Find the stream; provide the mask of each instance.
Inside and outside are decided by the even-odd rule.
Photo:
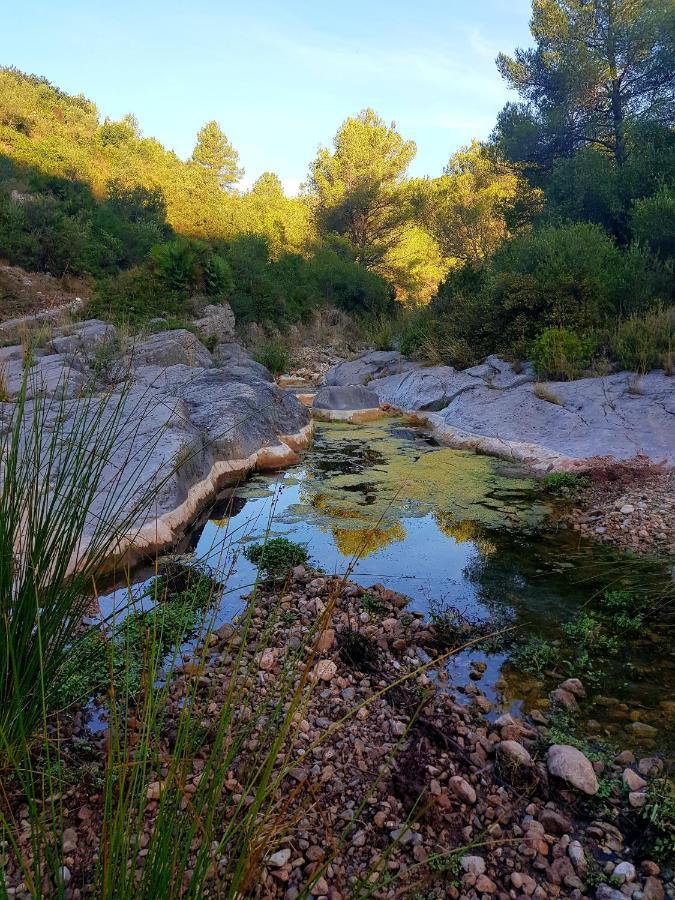
[[[378,582],[409,597],[411,610],[435,616],[454,609],[472,623],[489,620],[504,634],[488,650],[466,649],[447,662],[448,685],[461,702],[470,702],[472,676],[483,670],[477,685],[494,704],[490,719],[506,711],[546,709],[548,692],[567,676],[579,676],[590,691],[579,716],[584,730],[624,747],[639,745],[670,751],[675,745],[675,651],[667,628],[645,626],[628,634],[618,634],[614,648],[599,644],[583,650],[563,635],[563,626],[582,614],[591,614],[606,591],[639,591],[661,603],[673,603],[673,573],[669,561],[645,560],[619,554],[598,543],[581,542],[574,533],[549,526],[556,508],[526,471],[497,459],[440,447],[423,428],[412,427],[398,417],[367,424],[317,423],[315,440],[298,465],[272,475],[256,475],[239,487],[227,490],[189,536],[189,549],[227,586],[214,625],[233,619],[255,579],[255,568],[241,552],[249,543],[281,535],[306,546],[313,564],[330,574],[350,572],[351,579],[366,587]],[[522,645],[562,650],[556,663],[534,671],[513,664]],[[127,591],[114,591],[102,599],[102,612],[107,615]],[[636,733],[635,721],[647,725],[646,734]]]

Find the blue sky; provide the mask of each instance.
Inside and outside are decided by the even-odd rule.
[[[96,103],[102,115],[117,118],[130,111],[138,117],[144,134],[156,137],[183,157],[190,155],[198,128],[207,120],[217,119],[239,152],[249,184],[265,169],[277,172],[290,193],[302,181],[319,144],[329,144],[341,121],[369,105],[388,121],[394,120],[404,137],[416,140],[418,152],[410,172],[419,175],[439,175],[450,154],[473,137],[486,138],[508,94],[493,64],[497,52],[529,43],[530,0],[344,0],[340,4],[302,0],[274,2],[143,0],[27,0],[23,3],[7,1],[0,31],[0,63],[45,76],[68,92],[83,93]]]

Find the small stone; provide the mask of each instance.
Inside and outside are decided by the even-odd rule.
[[[556,777],[560,778],[588,795],[595,795],[599,789],[598,780],[592,765],[585,755],[578,749],[569,745],[553,745],[548,749],[547,764],[550,773]]]
[[[657,757],[646,757],[641,759],[638,764],[638,769],[641,775],[648,777],[654,777],[659,775],[662,773],[664,765],[662,760]]]
[[[664,900],[665,893],[662,881],[654,876],[649,876],[646,880],[643,889],[643,894],[644,900]]]
[[[460,776],[452,776],[449,781],[449,787],[456,797],[466,804],[471,805],[475,804],[477,797],[474,789],[465,779]]]
[[[467,855],[461,858],[460,863],[464,871],[479,876],[485,873],[486,867],[485,861],[482,857],[475,855]]]
[[[260,658],[259,665],[260,669],[264,671],[270,671],[274,665],[275,657],[274,651],[268,648],[264,650]]]
[[[574,695],[570,692],[559,687],[549,694],[551,701],[570,711],[576,711],[578,707],[577,701]]]
[[[544,808],[539,815],[539,820],[548,834],[560,836],[567,834],[571,831],[571,823],[564,816],[552,809]]]
[[[658,732],[656,728],[648,724],[637,721],[635,721],[626,726],[626,730],[632,733],[637,739],[652,740],[657,736]]]
[[[291,858],[291,848],[284,848],[277,851],[268,857],[268,862],[271,867],[279,868],[285,865]]]
[[[519,767],[527,767],[532,766],[532,759],[530,754],[524,746],[516,741],[512,740],[509,740],[498,743],[496,749],[497,760],[502,764],[512,768]]]
[[[72,852],[76,849],[78,841],[78,834],[75,828],[66,828],[63,833],[63,849],[64,853],[68,854]]]
[[[633,505],[627,504],[620,508],[620,513],[626,515],[630,514],[634,512],[635,508]]]
[[[640,791],[647,787],[647,782],[633,770],[629,768],[626,768],[623,773],[622,779],[624,784],[631,792]]]
[[[151,782],[148,787],[146,793],[147,800],[150,801],[159,800],[161,793],[161,784],[158,782]]]
[[[644,807],[646,804],[646,793],[642,791],[634,791],[629,793],[629,804],[631,808],[638,809]]]
[[[636,870],[634,865],[627,861],[622,861],[613,869],[612,877],[618,880],[621,884],[635,881],[636,875]]]
[[[641,864],[641,869],[643,873],[647,876],[658,876],[660,873],[660,869],[659,865],[652,861],[648,860],[644,860]]]
[[[476,890],[478,893],[493,894],[497,892],[497,887],[495,883],[485,875],[483,874],[477,878],[475,885]]]
[[[317,662],[315,669],[315,678],[328,682],[331,681],[337,672],[337,667],[336,663],[329,659],[322,659]]]
[[[394,720],[391,725],[391,729],[394,736],[400,737],[406,734],[407,726],[402,721]]]
[[[577,678],[568,678],[558,686],[561,689],[573,694],[575,697],[582,698],[586,697],[586,691],[582,682]]]
[[[72,877],[70,869],[65,865],[60,868],[60,876],[62,880],[64,886],[68,886],[70,884]]]
[[[320,652],[325,652],[331,649],[335,642],[335,630],[331,628],[326,628],[321,634],[316,644],[316,649]]]

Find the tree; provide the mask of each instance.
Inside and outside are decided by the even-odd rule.
[[[238,167],[239,157],[237,152],[227,138],[216,121],[210,121],[203,126],[198,133],[196,145],[191,160],[203,167],[216,179],[220,187],[225,190],[231,189],[244,175],[244,169]]]
[[[538,201],[538,192],[532,191],[513,166],[502,161],[488,148],[474,140],[471,145],[461,149],[451,157],[442,177],[421,184],[418,194],[419,216],[438,243],[444,256],[451,261],[478,263],[490,257],[509,234],[506,214],[509,207],[527,200],[532,210]]]
[[[620,164],[626,157],[625,126],[627,121],[649,120],[669,124],[675,115],[675,7],[670,0],[534,0],[531,27],[535,48],[517,49],[514,58],[501,53],[496,61],[502,76],[522,96],[521,104],[507,104],[499,118],[497,133],[511,159],[548,164],[556,155],[567,155],[584,146],[600,147],[611,152]]]
[[[403,177],[416,152],[414,141],[405,141],[396,129],[395,122],[388,126],[372,109],[365,109],[355,118],[349,117],[335,135],[333,151],[321,147],[310,169],[309,188],[314,202],[320,229],[323,233],[334,232],[348,238],[354,249],[356,261],[375,270],[396,241],[398,231],[408,215],[402,189]]]

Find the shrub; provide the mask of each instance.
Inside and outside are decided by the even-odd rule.
[[[256,361],[268,368],[272,374],[278,375],[289,371],[291,359],[287,349],[281,341],[271,341],[253,355]]]
[[[622,368],[644,373],[654,368],[661,367],[672,372],[672,350],[675,325],[675,308],[653,310],[642,316],[635,316],[617,323],[615,330],[610,336],[610,353],[619,363]]]
[[[270,539],[261,544],[254,544],[245,549],[244,554],[249,561],[256,565],[267,581],[277,582],[285,580],[291,568],[307,563],[309,557],[306,547],[281,537]]]
[[[228,263],[223,257],[212,254],[208,255],[203,265],[203,276],[205,292],[210,296],[225,298],[230,295],[234,285],[232,272]]]
[[[568,496],[572,495],[587,486],[589,482],[588,478],[569,472],[555,472],[549,474],[543,479],[544,489],[549,493],[557,495]]]
[[[583,370],[590,365],[592,352],[592,341],[588,338],[566,328],[548,328],[539,335],[532,346],[531,359],[537,375],[558,380],[571,380],[580,376]]]
[[[120,322],[127,321],[133,325],[137,325],[148,319],[158,317],[179,317],[186,299],[177,292],[170,290],[163,286],[156,276],[142,265],[122,272],[101,282],[91,303],[88,311],[90,315]]]
[[[658,193],[651,197],[636,200],[631,216],[631,224],[634,237],[642,246],[647,247],[661,260],[675,260],[675,190],[663,187]]]
[[[511,657],[512,664],[518,669],[524,672],[540,676],[547,670],[555,666],[559,660],[560,654],[559,648],[548,641],[538,638],[532,638],[517,647]]]
[[[154,246],[151,252],[151,257],[157,277],[171,290],[183,293],[191,293],[197,286],[197,279],[196,256],[189,242],[182,239],[172,241]]]

